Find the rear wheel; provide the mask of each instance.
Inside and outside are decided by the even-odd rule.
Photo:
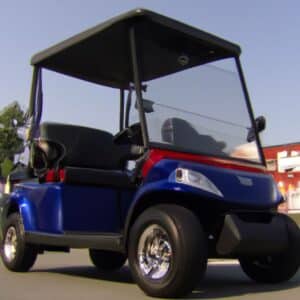
[[[92,262],[97,268],[98,270],[103,271],[113,271],[119,269],[123,266],[127,259],[125,255],[121,253],[110,251],[102,250],[90,249],[89,252],[90,258]]]
[[[298,227],[288,216],[284,216],[286,220],[288,235],[289,245],[287,249],[282,253],[278,255],[268,255],[256,257],[242,257],[239,259],[241,267],[246,274],[253,280],[262,283],[277,283],[289,280],[297,271],[300,265],[300,232]]]
[[[149,295],[157,297],[177,297],[182,296],[190,292],[198,281],[202,278],[206,270],[207,262],[207,246],[206,237],[196,216],[190,211],[183,207],[175,205],[158,205],[143,212],[134,224],[130,232],[129,245],[129,261],[133,276],[136,281],[143,290]]]
[[[24,229],[20,215],[17,213],[12,213],[7,219],[5,226],[4,225],[3,239],[1,247],[1,257],[4,264],[9,270],[19,272],[25,272],[29,270],[33,265],[37,257],[38,252],[35,246],[30,245],[25,242]]]

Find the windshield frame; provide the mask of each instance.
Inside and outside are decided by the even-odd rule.
[[[263,151],[259,134],[258,129],[256,126],[255,120],[254,113],[251,102],[247,87],[246,82],[241,63],[239,57],[235,57],[235,61],[237,68],[241,84],[244,97],[248,111],[251,122],[252,128],[254,129],[255,141],[257,145],[258,149],[258,152],[261,163],[257,163],[266,166],[266,163]]]

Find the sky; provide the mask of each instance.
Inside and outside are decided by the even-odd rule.
[[[300,142],[300,86],[298,82],[300,77],[300,20],[299,16],[300,2],[296,0],[254,0],[250,1],[230,0],[187,0],[183,1],[169,0],[108,0],[55,0],[49,1],[39,0],[14,1],[0,0],[0,46],[0,109],[17,99],[25,110],[28,104],[32,72],[30,60],[33,54],[86,29],[102,22],[109,18],[138,7],[143,7],[171,17],[239,44],[242,49],[241,60],[255,116],[264,115],[267,120],[267,128],[262,135],[262,145],[272,145],[296,142]],[[67,89],[63,90],[50,74],[46,74],[50,79],[50,84],[45,91],[50,95],[55,95],[57,90],[75,99],[74,104],[67,106],[61,98],[46,110],[67,119],[72,115],[81,114],[87,118],[99,118],[103,126],[109,128],[116,128],[118,123],[117,114],[117,94],[115,94],[116,101],[104,101],[108,96],[105,90],[97,90],[101,106],[100,110],[90,109],[84,112],[85,99],[78,100],[79,87],[74,91],[67,81]],[[95,96],[96,88],[91,85],[89,92]],[[44,87],[46,83],[44,78]]]

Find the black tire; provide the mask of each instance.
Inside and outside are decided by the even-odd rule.
[[[300,232],[298,227],[296,223],[287,216],[283,215],[281,216],[285,218],[288,236],[289,245],[287,249],[282,253],[278,255],[272,255],[256,257],[243,257],[239,258],[240,264],[243,271],[253,280],[260,283],[278,283],[286,281],[290,279],[297,272],[300,265]]]
[[[9,270],[17,272],[25,272],[29,270],[33,265],[37,257],[38,251],[36,247],[25,242],[25,237],[23,224],[20,216],[18,213],[14,213],[9,215],[5,223],[3,233],[3,238],[1,246],[1,257],[4,264]],[[9,250],[9,244],[13,243],[14,251]],[[14,240],[15,242],[11,241]]]
[[[124,254],[116,252],[103,250],[89,249],[89,253],[92,263],[96,266],[99,271],[109,272],[110,271],[114,271],[120,269],[125,263],[127,258]]]
[[[204,276],[207,265],[207,238],[197,217],[189,210],[183,207],[175,205],[158,205],[144,211],[138,218],[131,229],[129,238],[128,251],[128,258],[133,277],[143,291],[150,296],[167,298],[170,297],[180,297],[185,295],[192,291],[198,281]],[[154,260],[154,267],[147,271],[147,269]],[[148,253],[141,257],[137,256],[144,251]],[[154,254],[150,252],[154,249],[158,251]],[[157,269],[156,263],[160,264],[161,268]],[[139,249],[139,245],[143,250]]]

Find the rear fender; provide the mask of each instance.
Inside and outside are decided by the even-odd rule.
[[[5,202],[3,207],[2,216],[3,220],[7,219],[8,216],[13,213],[19,213],[21,217],[23,222],[24,228],[27,231],[35,231],[37,227],[36,216],[36,214],[35,209],[33,205],[22,193],[18,192],[13,192],[7,197],[6,202]]]

